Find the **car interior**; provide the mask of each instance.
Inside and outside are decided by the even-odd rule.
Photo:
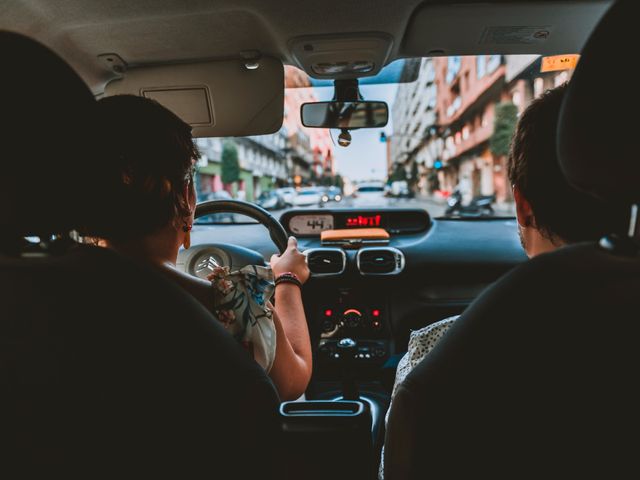
[[[3,56],[0,162],[0,466],[8,477],[116,478],[120,477],[378,479],[382,446],[386,479],[488,477],[627,475],[634,470],[638,396],[635,389],[640,277],[638,210],[640,169],[633,146],[635,123],[628,110],[639,102],[620,72],[633,61],[633,2],[624,0],[407,0],[387,1],[133,0],[6,0],[0,8],[0,50]],[[96,99],[123,93],[154,99],[186,121],[197,138],[248,137],[278,133],[284,122],[287,69],[295,68],[335,89],[331,105],[364,102],[358,87],[398,60],[480,55],[552,55],[573,53],[582,55],[568,86],[557,133],[560,166],[570,185],[629,211],[629,227],[594,242],[574,245],[528,260],[519,240],[516,219],[508,214],[489,217],[440,216],[411,202],[381,207],[328,201],[306,207],[289,205],[279,216],[249,202],[227,198],[204,201],[197,206],[196,219],[228,213],[248,217],[251,222],[203,223],[192,230],[191,247],[180,252],[177,267],[199,277],[213,263],[235,268],[266,264],[271,255],[285,251],[289,235],[296,236],[312,274],[302,291],[313,354],[313,376],[302,399],[282,403],[270,379],[203,306],[157,272],[107,249],[85,244],[75,230],[109,213],[100,149],[106,139],[96,129]],[[396,370],[412,331],[459,313],[460,318],[431,354],[400,385],[386,421]],[[377,129],[390,114],[367,112],[357,119],[373,119]],[[317,122],[324,127],[337,121],[322,109]]]

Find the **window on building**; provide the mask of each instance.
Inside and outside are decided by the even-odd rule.
[[[522,102],[522,96],[520,91],[514,91],[512,95],[512,103],[518,107],[520,107]]]
[[[461,63],[461,56],[449,56],[448,59],[447,66],[446,81],[450,84],[459,72]]]
[[[478,55],[476,58],[476,62],[477,78],[479,79],[485,76],[486,72],[486,56],[484,55]]]
[[[543,94],[544,88],[544,79],[540,77],[536,78],[535,77],[533,88],[534,86],[534,97],[536,98]]]
[[[461,97],[457,96],[449,106],[447,109],[447,116],[451,117],[452,116],[458,111],[461,106],[462,102]]]
[[[568,72],[564,71],[562,71],[555,76],[554,81],[554,87],[557,87],[565,83],[569,80],[569,76]]]
[[[501,60],[501,55],[490,55],[488,58],[486,68],[487,74],[489,74],[495,71],[501,64],[502,58]]]

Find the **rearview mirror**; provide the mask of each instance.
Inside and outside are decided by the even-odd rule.
[[[305,127],[320,128],[354,129],[363,128],[377,128],[384,127],[388,121],[388,107],[385,102],[373,101],[366,101],[344,102],[331,101],[325,102],[304,103],[301,107],[301,115],[302,123]]]

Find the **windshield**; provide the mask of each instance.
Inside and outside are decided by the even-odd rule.
[[[303,127],[299,109],[304,102],[331,101],[334,91],[331,82],[314,80],[295,67],[285,66],[285,101],[283,126],[277,133],[263,136],[197,139],[197,144],[202,155],[198,164],[196,181],[198,201],[221,198],[221,194],[259,204],[278,216],[289,208],[345,207],[373,209],[377,207],[423,208],[433,217],[513,217],[515,210],[506,165],[510,142],[518,117],[531,101],[547,90],[568,81],[572,72],[562,66],[550,70],[542,65],[555,64],[535,55],[484,55],[480,56],[457,56],[399,60],[389,65],[377,76],[361,82],[360,91],[364,99],[388,102],[390,122],[383,128],[351,130],[351,144],[346,148],[338,145],[339,130]],[[327,187],[334,187],[338,195],[323,195]],[[378,193],[365,201],[358,193]],[[200,222],[216,222],[218,217],[212,216]],[[231,216],[224,221],[243,221],[237,216]],[[295,198],[317,196],[298,203]],[[267,193],[278,190],[277,198]]]

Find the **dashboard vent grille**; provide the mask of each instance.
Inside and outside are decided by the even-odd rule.
[[[320,248],[318,249],[311,249],[306,251],[308,265],[311,272],[315,277],[319,276],[338,275],[344,272],[346,265],[346,255],[344,251],[338,248]]]
[[[399,273],[403,270],[405,261],[404,256],[401,251],[394,248],[363,248],[358,251],[357,258],[357,265],[359,270],[362,275],[394,275]]]

